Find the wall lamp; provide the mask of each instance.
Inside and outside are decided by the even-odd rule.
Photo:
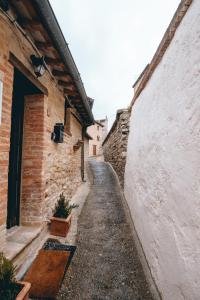
[[[31,55],[30,58],[31,59],[34,70],[35,73],[37,77],[39,77],[43,76],[46,70],[46,68],[44,56],[40,57],[36,57],[35,55]]]
[[[0,6],[3,10],[3,11],[7,12],[9,9],[9,5],[8,0],[0,0]]]

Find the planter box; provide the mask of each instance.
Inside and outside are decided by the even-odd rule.
[[[65,219],[63,218],[51,217],[51,222],[50,229],[51,235],[59,236],[63,237],[67,237],[66,236],[70,228],[71,224],[72,213]]]
[[[16,300],[28,300],[29,298],[29,293],[31,286],[32,285],[28,282],[24,282],[20,281],[16,283],[21,286],[22,286],[22,290],[19,293],[16,298]]]

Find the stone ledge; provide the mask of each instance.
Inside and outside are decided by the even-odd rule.
[[[39,226],[17,226],[9,230],[7,230],[6,235],[6,241],[4,246],[2,250],[5,254],[8,259],[10,260],[14,260],[32,241],[38,237],[43,227]]]

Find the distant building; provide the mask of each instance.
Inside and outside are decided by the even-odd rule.
[[[84,139],[84,160],[86,161],[88,159],[89,153],[89,141],[92,141],[93,140],[91,136],[87,133],[86,132]]]
[[[108,131],[108,120],[107,115],[105,119],[97,120],[97,122],[103,125],[102,130],[102,143],[107,135]]]
[[[107,134],[108,130],[108,121],[107,116],[105,119],[97,120],[95,121],[94,125],[90,126],[87,131],[88,133],[92,138],[92,140],[89,140],[89,156],[94,156],[103,154],[102,153],[102,144]]]

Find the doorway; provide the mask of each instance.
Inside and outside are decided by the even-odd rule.
[[[97,146],[95,145],[93,145],[93,156],[96,156],[97,152]]]
[[[8,179],[8,191],[7,214],[7,229],[20,224],[20,208],[21,186],[21,178],[22,162],[23,140],[24,106],[24,99],[25,95],[36,94],[41,93],[38,88],[35,87],[19,70],[15,68],[14,73],[13,93],[12,100],[11,123],[10,146],[9,160]]]

